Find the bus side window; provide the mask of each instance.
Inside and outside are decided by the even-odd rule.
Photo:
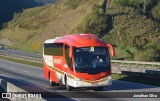
[[[65,59],[67,63],[67,64],[72,71],[73,69],[72,64],[72,60],[69,56],[69,52],[70,48],[68,45],[65,45]]]
[[[59,56],[63,56],[63,44],[61,43],[45,43],[44,46],[44,55],[48,55]]]

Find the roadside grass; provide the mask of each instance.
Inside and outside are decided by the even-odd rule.
[[[160,88],[160,79],[156,78],[147,77],[135,76],[124,75],[116,74],[112,74],[112,78],[115,80],[125,81],[138,83],[143,84],[145,84],[155,86],[159,86]]]
[[[132,54],[130,54],[126,48],[119,47],[115,47],[115,52],[116,56],[112,58],[115,60],[131,60],[132,58]]]
[[[4,57],[0,56],[0,59],[2,59],[14,62],[25,64],[38,67],[42,67],[42,64],[40,63],[31,62],[23,60],[14,59],[12,58]]]

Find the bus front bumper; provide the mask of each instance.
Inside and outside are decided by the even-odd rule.
[[[89,80],[73,79],[69,79],[68,84],[69,85],[76,88],[79,87],[99,87],[112,85],[112,80],[111,76],[108,76],[108,77],[100,79],[100,80],[91,81]]]

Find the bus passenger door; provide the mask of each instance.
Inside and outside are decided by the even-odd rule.
[[[71,72],[73,69],[72,62],[72,58],[70,58],[69,54],[70,50],[70,46],[65,44],[64,49],[65,53],[64,51],[65,55],[64,54],[65,58],[65,62],[63,68],[67,73],[71,73]]]

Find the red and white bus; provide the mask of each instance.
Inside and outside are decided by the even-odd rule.
[[[49,80],[51,85],[63,84],[66,85],[66,88],[68,91],[78,87],[95,87],[99,89],[100,90],[102,90],[104,86],[110,85],[112,84],[111,71],[111,64],[109,51],[109,49],[113,57],[115,53],[113,46],[109,44],[104,42],[95,35],[93,34],[75,34],[71,35],[67,35],[63,37],[57,37],[54,39],[49,39],[44,42],[43,55],[43,59],[44,75],[47,80]]]

